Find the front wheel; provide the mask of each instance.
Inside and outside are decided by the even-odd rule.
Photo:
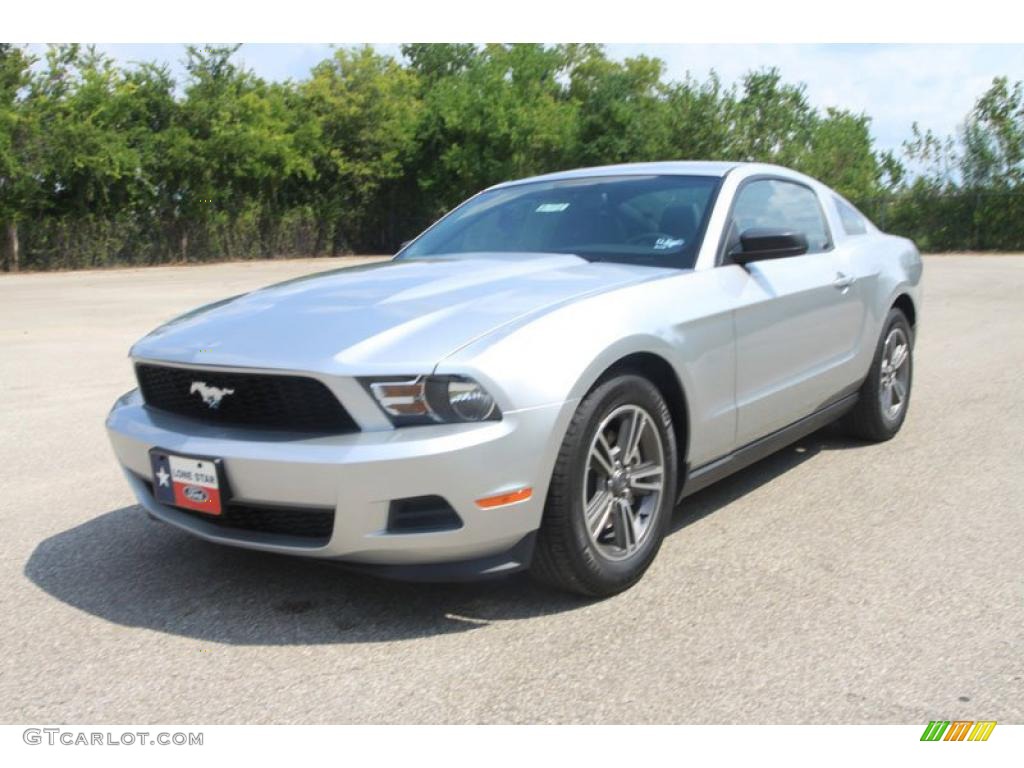
[[[626,373],[601,383],[582,401],[568,429],[555,465],[531,570],[538,579],[552,586],[590,596],[609,596],[625,590],[638,581],[654,559],[669,524],[674,503],[677,478],[677,449],[670,411],[658,388],[641,376]]]
[[[886,319],[870,371],[860,389],[858,403],[845,419],[846,430],[853,436],[872,441],[883,441],[891,439],[900,429],[906,417],[911,391],[913,368],[912,341],[912,330],[906,317],[900,309],[892,309]]]

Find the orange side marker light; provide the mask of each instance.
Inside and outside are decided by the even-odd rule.
[[[488,509],[508,505],[527,500],[532,497],[532,488],[527,487],[521,489],[476,500],[477,506],[484,509]]]

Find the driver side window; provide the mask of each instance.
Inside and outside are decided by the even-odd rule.
[[[750,228],[770,227],[790,229],[804,233],[808,242],[808,253],[818,253],[828,250],[831,246],[829,232],[816,194],[809,188],[797,183],[773,179],[758,179],[743,186],[736,199],[733,209],[733,225],[736,238]]]

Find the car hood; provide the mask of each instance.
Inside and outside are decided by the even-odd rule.
[[[156,329],[132,347],[132,358],[191,364],[297,370],[339,374],[408,373],[429,372],[444,356],[508,323],[576,298],[677,272],[667,269],[609,263],[592,263],[572,255],[532,254],[474,254],[460,257],[392,261],[341,269],[303,277],[199,308]]]

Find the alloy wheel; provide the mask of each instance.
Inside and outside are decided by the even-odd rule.
[[[584,522],[591,541],[603,556],[612,560],[623,560],[634,554],[650,535],[655,516],[661,502],[665,479],[664,452],[661,435],[655,421],[647,411],[636,405],[623,405],[614,410],[602,420],[591,443],[583,478]]]
[[[884,343],[880,372],[880,384],[879,395],[882,412],[887,420],[896,421],[905,406],[909,392],[910,367],[908,363],[910,356],[910,348],[908,339],[902,328],[896,327],[891,330]]]

